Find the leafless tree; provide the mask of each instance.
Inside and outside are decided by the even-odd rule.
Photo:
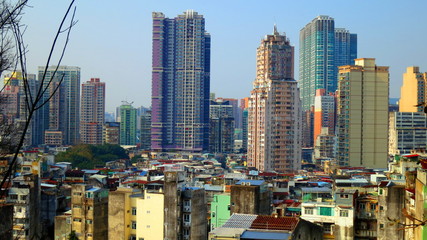
[[[7,132],[14,131],[10,128],[5,127],[3,134],[0,126],[0,144],[8,144],[5,140],[10,140],[9,145],[3,147],[12,154],[12,158],[0,184],[0,199],[6,196],[8,189],[7,190],[8,182],[16,169],[18,156],[24,144],[26,135],[32,119],[37,111],[49,102],[49,101],[58,90],[62,82],[64,76],[55,76],[64,56],[69,40],[71,30],[76,23],[75,18],[76,7],[74,5],[75,0],[71,0],[54,37],[47,59],[45,66],[45,73],[39,80],[36,91],[31,91],[28,79],[26,56],[28,50],[24,40],[24,34],[26,26],[22,24],[21,19],[24,10],[28,5],[28,0],[20,0],[14,4],[7,0],[0,0],[0,74],[4,71],[18,71],[22,72],[22,86],[24,90],[25,120],[19,125],[13,124],[21,130],[16,132],[20,133],[15,137],[2,137],[2,135],[7,136]],[[57,67],[51,77],[47,78],[46,75],[47,68],[54,63]],[[49,88],[54,85],[54,78],[59,79],[59,84],[56,84],[52,92],[49,92]],[[58,61],[52,62],[53,57],[58,56]],[[59,44],[60,38],[64,39],[64,44]],[[50,94],[46,99],[46,93]],[[4,139],[4,143],[1,140]]]

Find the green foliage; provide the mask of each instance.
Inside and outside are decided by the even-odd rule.
[[[74,230],[69,234],[68,239],[69,240],[79,240],[75,231]]]
[[[129,157],[125,149],[124,149],[118,145],[107,144],[101,145],[96,145],[80,144],[72,147],[65,152],[59,153],[55,158],[57,162],[72,162],[73,167],[77,167],[81,169],[89,169],[94,168],[95,165],[105,165],[106,162],[112,161],[120,159],[129,159]]]

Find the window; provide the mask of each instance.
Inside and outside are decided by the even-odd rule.
[[[340,217],[348,217],[349,215],[349,211],[347,210],[340,210]]]
[[[340,194],[340,198],[343,198],[348,199],[349,197],[349,195],[347,194]]]
[[[185,236],[189,236],[190,234],[189,228],[184,228],[183,231],[183,235]]]
[[[81,222],[81,219],[79,218],[74,218],[73,221],[76,222]]]
[[[384,229],[384,224],[380,224],[380,229]]]
[[[328,216],[333,216],[332,212],[332,208],[330,207],[320,207],[319,210],[320,210],[319,215]]]
[[[94,222],[90,219],[87,219],[86,222],[86,224],[92,224]]]
[[[304,213],[305,214],[309,215],[313,215],[313,208],[305,208]]]
[[[136,215],[137,211],[137,210],[134,206],[132,209],[132,215]]]
[[[376,204],[370,204],[370,210],[376,210]]]
[[[132,229],[136,229],[136,221],[132,221],[131,227]]]
[[[11,200],[17,200],[18,199],[18,195],[14,194],[10,194],[9,197]]]
[[[183,216],[184,222],[190,222],[191,220],[191,215],[189,214],[184,214]]]

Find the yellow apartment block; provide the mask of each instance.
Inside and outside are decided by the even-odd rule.
[[[337,159],[340,165],[357,167],[362,166],[370,168],[383,168],[387,167],[388,153],[388,109],[389,87],[389,74],[388,67],[376,66],[374,58],[355,59],[355,65],[339,66],[339,75],[337,97],[338,107],[337,111],[338,117],[337,129],[338,133],[338,144]]]
[[[401,88],[401,94],[399,102],[399,112],[424,112],[424,106],[416,107],[417,104],[425,102],[427,101],[426,94],[427,94],[426,89],[427,73],[419,73],[419,67],[415,66],[410,66],[412,67],[408,67],[406,73],[403,74],[403,84]]]

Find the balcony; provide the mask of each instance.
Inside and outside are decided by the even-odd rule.
[[[377,231],[375,230],[355,230],[355,237],[377,237]]]

